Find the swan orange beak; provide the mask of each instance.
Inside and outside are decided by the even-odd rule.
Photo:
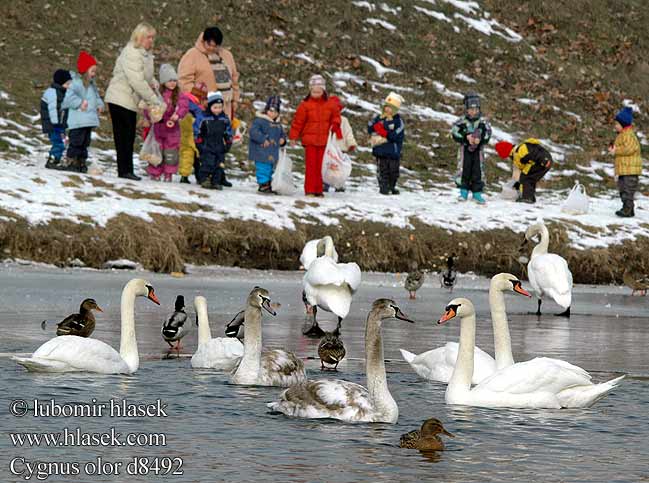
[[[157,297],[152,289],[150,289],[147,298],[149,299],[158,305],[160,305],[160,303]]]
[[[527,297],[531,297],[531,294],[524,289],[523,289],[521,284],[520,281],[516,283],[514,283],[514,291],[518,293]]]
[[[438,321],[437,323],[441,325],[452,319],[457,315],[456,311],[452,308],[449,308],[444,314]]]

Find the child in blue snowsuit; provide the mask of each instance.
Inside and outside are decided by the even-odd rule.
[[[249,135],[250,139],[249,144],[249,160],[254,161],[256,170],[256,178],[259,186],[258,191],[265,193],[271,193],[271,181],[275,166],[279,159],[280,147],[286,145],[286,135],[279,120],[281,101],[280,96],[271,96],[267,101],[264,111],[258,113],[250,128]]]
[[[42,96],[40,106],[42,129],[43,133],[47,134],[52,145],[48,157],[45,168],[56,169],[61,165],[61,159],[65,150],[64,138],[67,125],[67,109],[62,109],[62,105],[67,89],[72,84],[72,79],[69,71],[60,69],[53,74],[53,82],[49,88],[45,90]]]
[[[201,121],[197,143],[200,153],[200,166],[198,180],[203,188],[222,190],[225,185],[225,154],[230,150],[232,143],[232,132],[230,120],[223,110],[224,100],[220,92],[208,94],[208,106],[203,120]]]

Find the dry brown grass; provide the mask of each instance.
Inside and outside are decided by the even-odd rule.
[[[87,193],[89,192],[75,192],[74,195],[75,199],[79,200],[80,201],[91,201],[95,199],[101,198],[105,196],[105,194],[101,192],[97,191],[98,192]]]
[[[158,204],[158,206],[166,207],[177,211],[182,212],[194,213],[199,211],[210,212],[214,209],[209,205],[192,202],[187,203],[179,202],[166,201]]]

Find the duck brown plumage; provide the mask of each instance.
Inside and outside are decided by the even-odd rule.
[[[623,275],[623,281],[628,287],[632,289],[632,295],[635,295],[636,292],[641,292],[641,295],[646,295],[649,288],[649,276],[636,272],[626,269]]]
[[[68,335],[73,335],[83,337],[88,337],[93,333],[96,324],[93,310],[103,311],[91,297],[82,301],[80,306],[79,313],[70,315],[58,324],[56,332],[57,336]]]
[[[418,265],[417,262],[411,262],[411,269],[406,278],[404,284],[405,288],[409,293],[409,299],[416,299],[416,291],[420,289],[424,282],[425,276],[424,272],[418,269]]]
[[[334,365],[333,370],[336,370],[338,365],[345,356],[346,352],[343,342],[340,336],[340,321],[339,321],[334,331],[329,333],[325,333],[320,342],[318,348],[318,355],[321,360],[321,369],[326,370],[325,364]]]
[[[403,448],[417,449],[423,451],[439,451],[444,450],[444,445],[438,434],[444,434],[453,438],[454,436],[444,429],[442,422],[435,418],[430,418],[423,422],[420,430],[416,430],[406,433],[401,436],[399,446]]]

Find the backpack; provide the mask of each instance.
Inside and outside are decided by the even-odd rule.
[[[232,88],[232,80],[230,72],[227,66],[223,61],[221,57],[217,55],[210,57],[210,62],[214,75],[216,83],[216,90],[223,92],[226,91],[230,91]]]

